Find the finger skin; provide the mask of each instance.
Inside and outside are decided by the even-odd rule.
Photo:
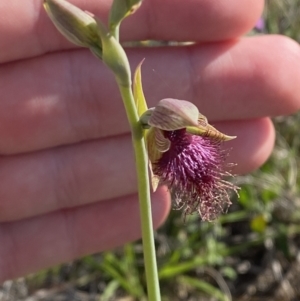
[[[0,223],[0,281],[13,278],[48,267],[77,258],[84,255],[100,251],[108,250],[139,238],[141,234],[140,226],[139,209],[137,196],[129,196],[118,199],[102,202],[91,205],[59,211],[41,216],[10,223]],[[152,200],[152,207],[154,227],[158,227],[165,220],[170,208],[170,199],[165,189],[160,189],[155,195]]]
[[[275,130],[272,121],[268,118],[263,118],[263,119],[234,122],[229,122],[221,125],[221,127],[227,130],[233,135],[237,136],[237,138],[228,142],[229,143],[224,144],[224,148],[227,147],[231,149],[229,158],[226,162],[238,164],[231,169],[231,174],[244,174],[254,170],[261,166],[269,157],[273,149],[275,141]],[[247,130],[240,130],[247,127]]]
[[[163,0],[146,0],[135,14],[126,20],[122,26],[121,37],[125,40],[144,40],[148,39],[196,41],[214,41],[234,38],[248,31],[252,28],[262,12],[264,1],[260,0],[246,0],[242,2],[237,0],[220,1],[216,0]],[[48,52],[75,47],[58,32],[47,16],[42,6],[42,0],[31,0],[25,1],[12,0],[0,2],[1,17],[0,24],[0,63],[40,55]],[[87,1],[77,0],[69,1],[83,9],[93,13],[106,23],[111,1],[105,0],[100,2],[96,0]]]
[[[0,158],[0,221],[8,221],[21,219],[45,213],[87,204],[99,201],[103,201],[137,193],[137,188],[131,140],[129,134],[76,145],[57,148],[35,153],[5,157]],[[224,150],[230,150],[228,162],[238,164],[235,168],[230,170],[233,174],[249,172],[262,164],[267,158],[272,150],[274,142],[274,131],[271,121],[266,119],[220,123],[213,124],[224,133],[238,136],[235,140],[223,144]]]
[[[300,107],[300,48],[295,42],[287,38],[278,36],[246,38],[236,42],[207,44],[185,48],[166,48],[137,50],[133,49],[128,52],[133,66],[137,65],[143,57],[147,57],[142,67],[143,83],[146,97],[150,107],[156,105],[161,98],[170,97],[192,101],[198,106],[201,113],[207,116],[210,122],[225,120],[239,120],[288,114],[297,111]],[[122,102],[112,74],[87,51],[73,51],[45,56],[38,59],[5,65],[0,68],[0,92],[2,96],[0,104],[0,153],[5,154],[19,153],[87,140],[129,133],[129,128]]]

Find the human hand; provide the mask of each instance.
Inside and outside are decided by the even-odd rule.
[[[85,49],[76,48],[58,33],[42,8],[42,0],[19,1],[11,0],[1,4],[0,35],[0,154],[0,280],[12,278],[86,254],[112,248],[139,237],[139,211],[136,193],[135,171],[129,131],[125,114],[115,81],[110,71]],[[178,0],[158,1],[145,0],[139,11],[122,24],[121,36],[126,40],[158,39],[163,40],[198,41],[197,45],[185,47],[127,49],[132,66],[136,66],[142,58],[146,58],[143,68],[143,83],[146,97],[150,105],[155,105],[161,98],[170,97],[184,99],[194,102],[211,123],[226,134],[237,135],[238,139],[225,144],[226,149],[232,145],[229,161],[238,163],[234,173],[246,173],[256,168],[264,162],[272,150],[274,139],[274,130],[270,119],[266,117],[292,113],[299,109],[300,49],[295,42],[280,36],[238,38],[244,33],[251,29],[261,14],[263,1],[245,1],[229,0],[225,2],[211,0],[185,1]],[[162,187],[153,197],[154,223],[156,227],[166,218],[170,205],[170,198]],[[105,21],[111,1],[89,1],[73,0],[74,4],[95,14]]]

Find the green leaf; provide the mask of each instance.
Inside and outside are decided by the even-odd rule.
[[[251,221],[251,229],[256,232],[261,233],[262,233],[266,230],[267,224],[267,222],[264,215],[257,215],[259,216],[255,216]]]
[[[120,286],[118,281],[116,280],[111,280],[107,285],[104,291],[101,296],[101,300],[103,301],[107,301],[111,300],[114,296],[116,291],[119,287]]]
[[[163,267],[159,270],[159,279],[169,279],[184,273],[188,272],[206,264],[207,264],[207,258],[205,258],[198,256],[189,261],[173,264],[168,264]]]
[[[222,291],[205,281],[199,279],[186,276],[181,276],[180,279],[180,281],[202,291],[203,292],[215,298],[220,301],[228,301],[230,300],[228,296],[225,295]]]
[[[233,268],[229,266],[225,266],[221,268],[221,274],[227,278],[229,278],[231,280],[236,280],[237,278],[237,273],[236,269]]]
[[[134,74],[133,85],[133,90],[134,98],[137,110],[139,117],[146,111],[148,110],[148,109],[145,97],[144,96],[142,84],[141,68],[143,61],[144,63],[144,58],[139,64],[136,69]]]

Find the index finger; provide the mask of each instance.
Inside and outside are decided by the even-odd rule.
[[[264,0],[228,0],[224,1],[214,0],[163,0],[145,0],[137,13],[127,19],[122,26],[121,36],[124,41],[154,39],[158,40],[197,41],[203,42],[223,40],[235,38],[251,29],[262,12]],[[11,0],[0,3],[1,16],[0,21],[0,62],[5,62],[40,55],[47,52],[74,47],[57,31],[47,16],[42,6],[42,0],[31,0],[25,1]],[[71,0],[69,1],[84,10],[92,12],[106,23],[111,1],[107,0],[100,1],[94,0],[87,1],[79,0]]]

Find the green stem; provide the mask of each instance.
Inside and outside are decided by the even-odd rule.
[[[119,42],[119,34],[120,24],[115,25],[112,29],[111,32],[111,33],[118,42]]]
[[[140,214],[142,231],[143,249],[145,265],[146,276],[148,296],[149,301],[161,301],[155,250],[151,205],[149,178],[148,171],[148,160],[143,135],[143,131],[141,127],[132,92],[131,87],[119,85],[119,87],[125,107],[128,119],[131,127],[133,143],[135,155],[138,184],[138,190],[140,209]]]

